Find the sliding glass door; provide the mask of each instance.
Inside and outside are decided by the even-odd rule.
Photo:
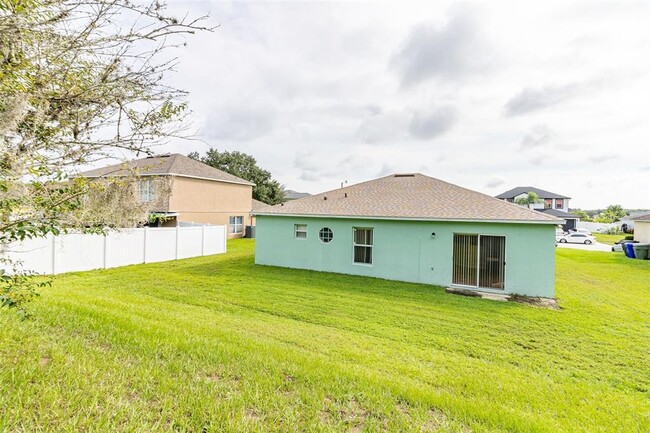
[[[505,236],[478,235],[472,234],[454,234],[453,249],[453,261],[452,284],[480,288],[485,288],[501,290],[505,289]]]

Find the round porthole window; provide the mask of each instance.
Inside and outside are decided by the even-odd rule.
[[[319,237],[322,242],[327,243],[331,242],[333,238],[333,233],[331,229],[327,227],[325,227],[319,230]]]

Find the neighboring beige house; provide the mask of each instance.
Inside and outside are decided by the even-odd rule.
[[[244,236],[246,225],[251,225],[252,195],[253,183],[232,175],[180,154],[170,154],[139,159],[92,170],[81,173],[75,177],[95,178],[136,174],[138,178],[138,194],[141,201],[154,203],[151,211],[167,216],[163,226],[174,226],[184,223],[227,225],[230,238]],[[169,179],[170,183],[162,197],[157,186],[160,179]]]
[[[650,214],[645,215],[633,218],[634,224],[634,240],[640,243],[650,243]]]

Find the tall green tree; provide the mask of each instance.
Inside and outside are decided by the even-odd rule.
[[[598,221],[601,222],[609,223],[617,221],[626,216],[627,216],[627,212],[623,209],[621,205],[609,205],[598,217]]]
[[[578,217],[583,221],[587,222],[592,221],[592,219],[588,213],[581,209],[575,209],[570,211],[571,214],[574,215]]]
[[[519,205],[529,207],[534,204],[542,202],[541,198],[534,192],[528,192],[526,196],[525,197],[521,197],[515,200],[515,203]]]
[[[188,153],[189,157],[226,172],[249,181],[255,184],[253,188],[253,198],[268,204],[272,205],[280,203],[284,201],[284,188],[278,181],[273,179],[270,172],[259,167],[255,158],[245,153],[237,151],[230,152],[226,151],[220,152],[216,149],[210,148],[203,157],[197,152]]]
[[[165,78],[174,66],[174,54],[168,49],[185,44],[184,36],[203,29],[197,20],[180,19],[167,14],[164,1],[156,0],[137,2],[126,0],[0,0],[0,253],[7,250],[14,241],[75,229],[88,230],[87,225],[78,213],[89,203],[84,198],[95,185],[81,181],[69,182],[66,176],[77,167],[120,152],[128,154],[150,153],[152,146],[168,137],[181,134],[186,92],[167,86]],[[0,306],[20,308],[34,293],[35,286],[16,272],[6,272],[14,265],[5,260],[0,265]],[[98,212],[93,224],[96,228],[111,223]]]

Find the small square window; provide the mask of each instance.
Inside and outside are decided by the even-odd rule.
[[[564,199],[556,199],[555,202],[555,208],[558,209],[562,209],[564,206]]]
[[[296,224],[294,225],[295,237],[297,239],[306,239],[307,237],[307,225],[305,224]]]
[[[232,216],[230,217],[229,218],[229,233],[232,234],[239,234],[243,233],[243,216]]]

